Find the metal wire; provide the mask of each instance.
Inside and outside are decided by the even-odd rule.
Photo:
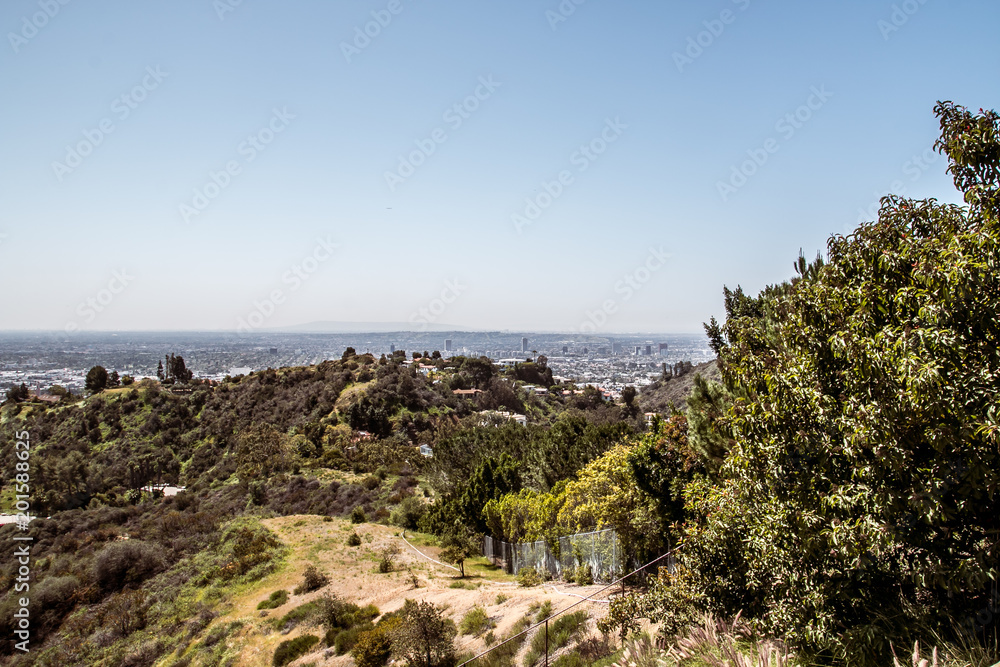
[[[681,544],[655,559],[637,568],[631,572],[608,584],[586,597],[552,614],[541,621],[535,623],[519,633],[507,639],[462,663],[457,667],[463,667],[488,654],[498,649],[502,646],[546,623],[550,620],[590,600],[595,596],[612,587],[622,582],[629,577],[670,556],[680,549]]]

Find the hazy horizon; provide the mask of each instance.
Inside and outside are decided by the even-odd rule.
[[[0,336],[11,334],[60,334],[70,337],[75,335],[128,333],[135,334],[171,333],[252,335],[285,334],[321,335],[326,334],[338,335],[345,334],[351,335],[369,333],[377,334],[398,333],[486,333],[558,335],[595,336],[667,335],[690,336],[705,335],[704,331],[684,331],[648,330],[583,332],[567,330],[450,327],[421,330],[417,329],[393,328],[378,329],[360,328],[339,330],[335,329],[296,329],[312,323],[276,328],[262,328],[240,333],[225,328],[213,329],[81,329],[69,335],[58,329],[0,329]]]

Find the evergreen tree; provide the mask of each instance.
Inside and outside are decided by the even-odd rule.
[[[109,376],[105,368],[99,365],[91,368],[88,372],[85,381],[85,388],[92,393],[97,393],[108,387]]]

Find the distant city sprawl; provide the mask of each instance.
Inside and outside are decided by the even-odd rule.
[[[70,336],[60,333],[9,333],[0,335],[0,387],[25,383],[30,390],[43,393],[56,384],[76,393],[83,390],[87,371],[96,364],[135,378],[156,377],[157,364],[168,354],[180,353],[197,378],[218,380],[231,375],[269,368],[315,364],[327,359],[339,358],[347,347],[379,356],[403,349],[407,354],[439,351],[444,356],[486,356],[498,364],[509,364],[544,355],[556,376],[577,382],[586,382],[616,390],[628,384],[643,386],[662,374],[664,365],[687,361],[698,364],[714,357],[703,334],[625,335],[540,334],[536,333],[458,332],[293,333],[261,332],[241,336],[229,333],[126,333],[78,332]]]

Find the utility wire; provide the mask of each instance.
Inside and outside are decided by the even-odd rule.
[[[489,649],[458,665],[458,667],[463,667],[488,654],[498,649],[507,643],[517,638],[546,623],[550,620],[585,602],[590,601],[591,598],[608,589],[620,583],[624,580],[657,562],[671,555],[681,547],[678,546],[655,559],[639,567],[633,571],[614,581],[602,588],[596,591],[589,596],[564,608],[537,622],[516,635],[509,638]]]

